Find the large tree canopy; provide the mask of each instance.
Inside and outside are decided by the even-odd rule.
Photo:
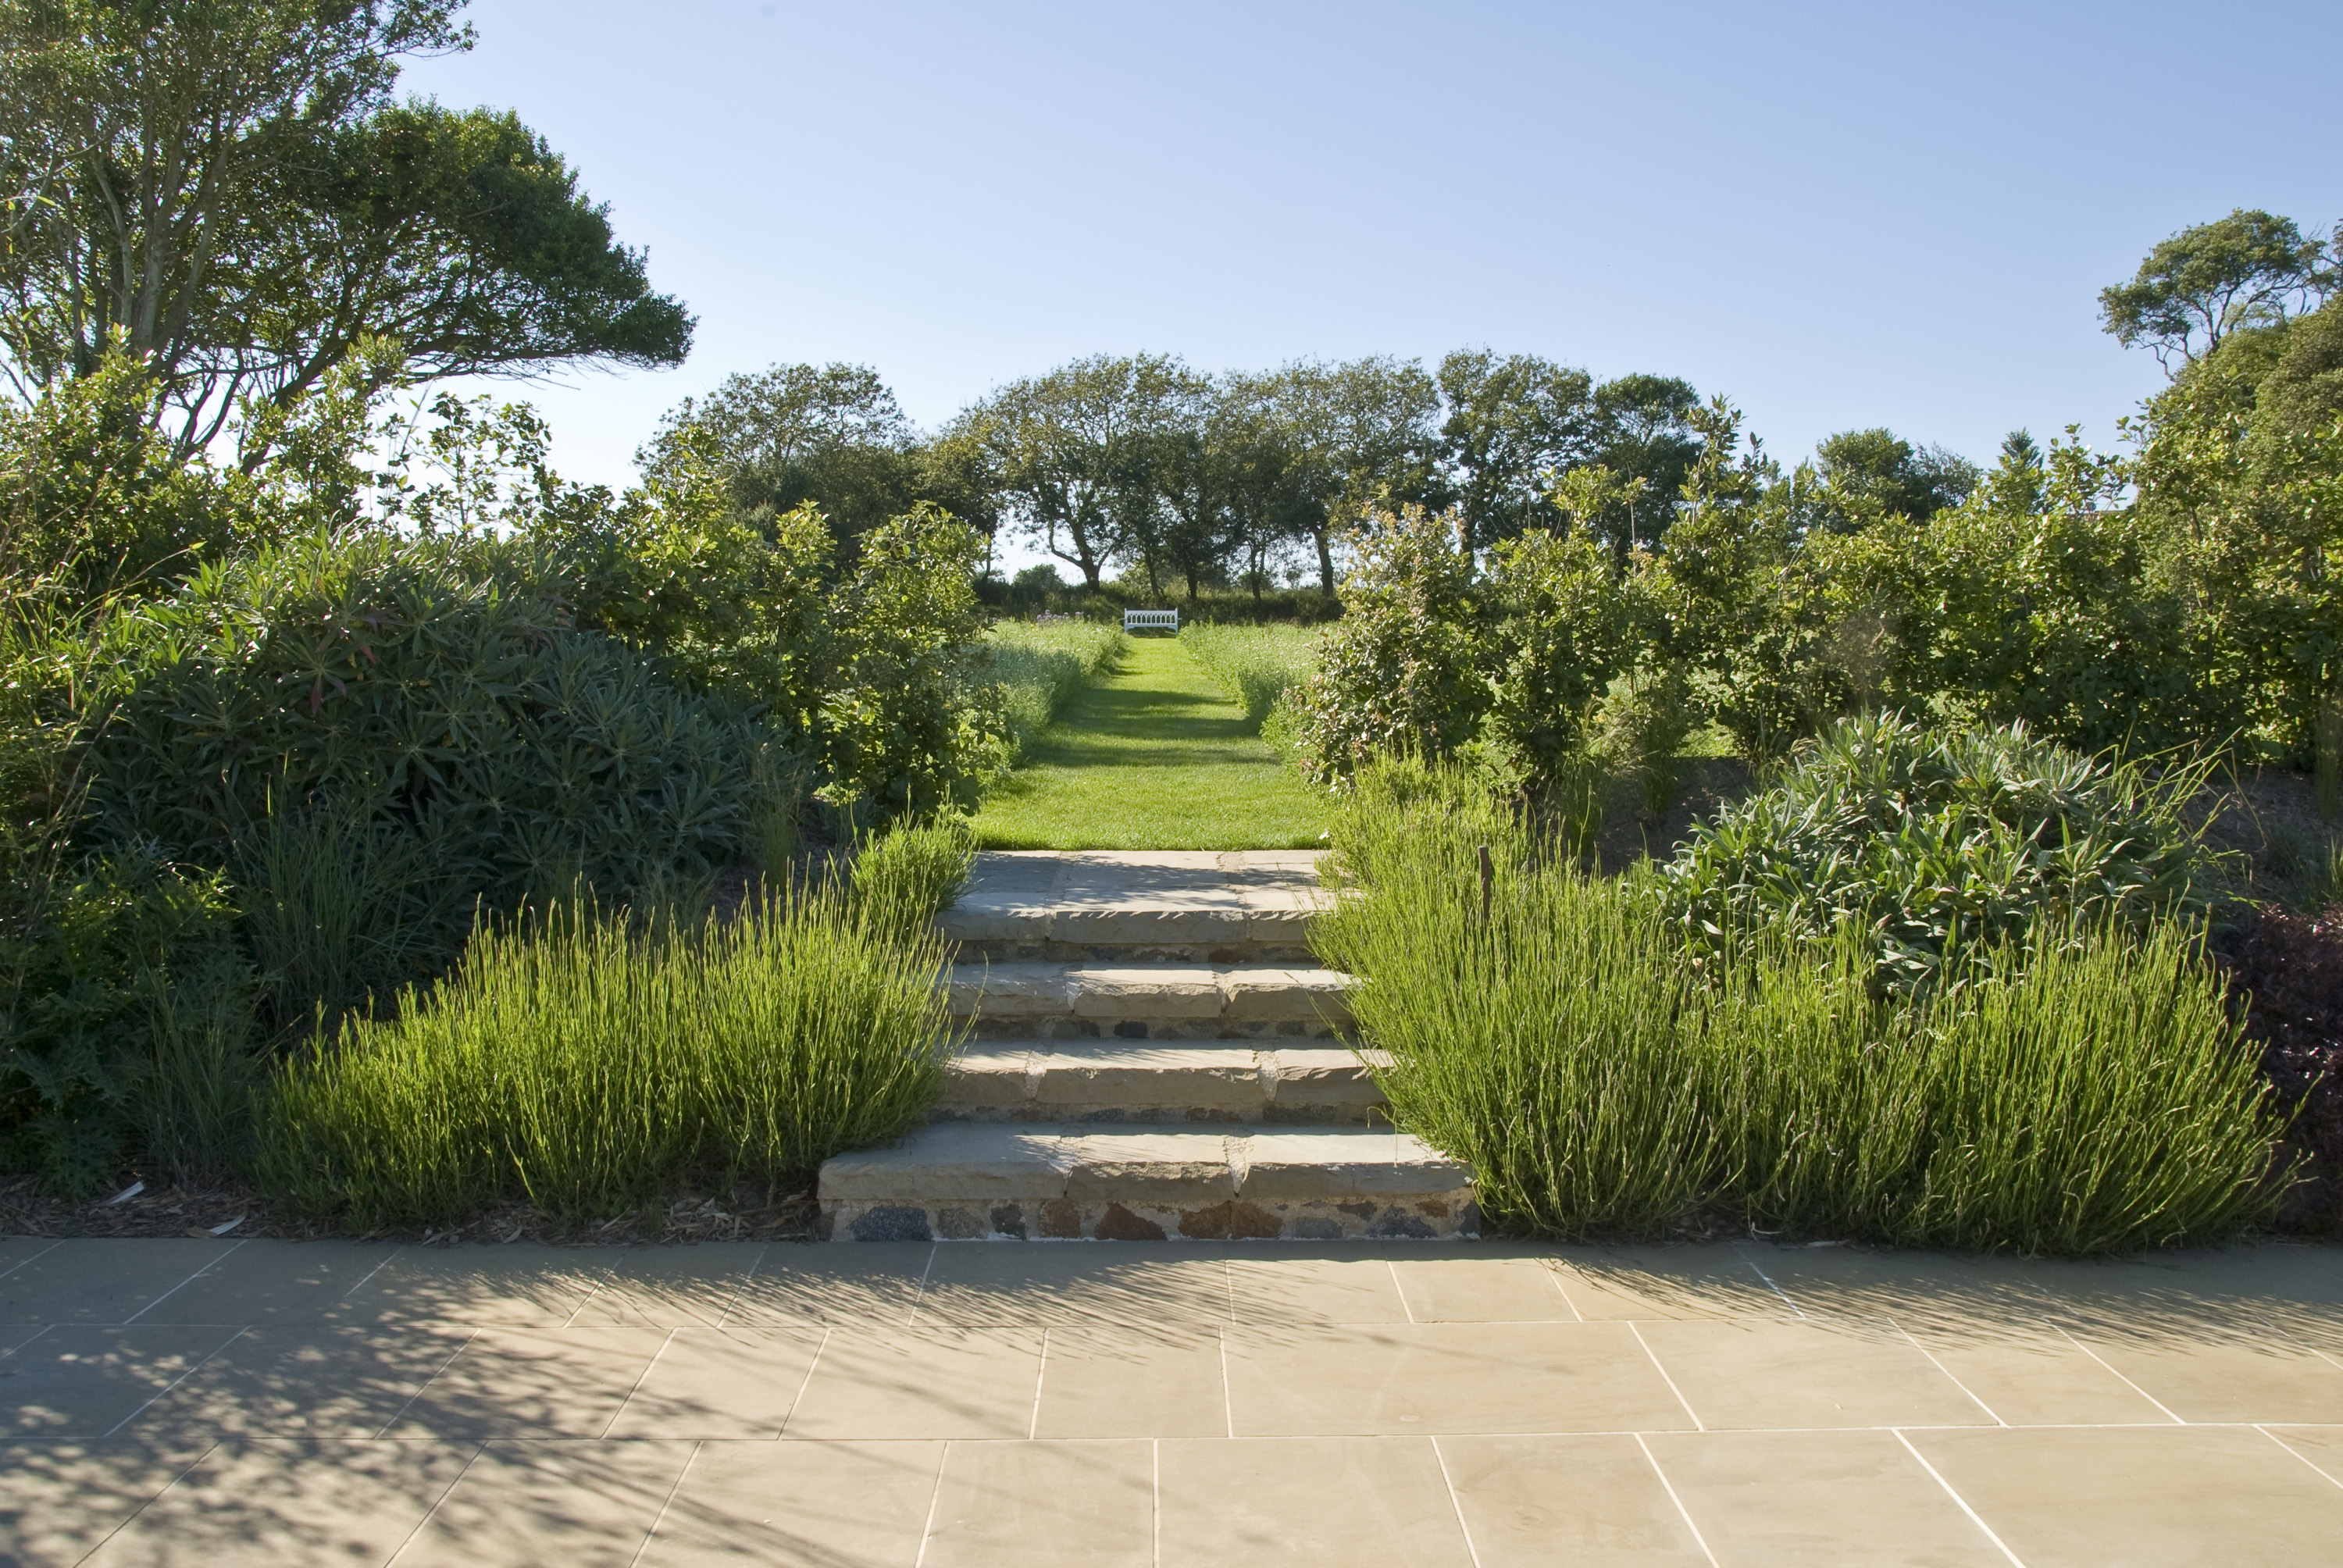
[[[692,323],[679,303],[649,289],[640,254],[620,247],[561,159],[510,116],[391,102],[398,56],[468,47],[454,0],[0,0],[0,202],[5,202],[5,247],[0,247],[0,352],[25,393],[93,373],[113,342],[135,354],[156,381],[183,452],[208,443],[247,396],[291,403],[350,358],[363,338],[394,338],[404,351],[382,374],[441,375],[508,370],[580,357],[671,365],[687,352]]]
[[[2293,220],[2258,210],[2237,209],[2224,218],[2190,227],[2161,242],[2145,257],[2130,283],[2108,286],[2099,295],[2105,327],[2127,347],[2146,341],[2169,371],[2176,355],[2183,364],[2194,364],[2239,327],[2271,324],[2323,297],[2337,281],[2337,267],[2325,260],[2326,239],[2318,235],[2305,236]]]

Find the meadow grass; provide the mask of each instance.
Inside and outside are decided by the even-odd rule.
[[[1022,755],[1086,683],[1099,678],[1131,644],[1121,628],[1102,622],[1059,621],[1043,624],[1005,620],[991,627],[984,644],[990,656],[992,677],[1001,685],[1004,708],[1019,755]]]
[[[1202,622],[1182,628],[1178,642],[1225,693],[1243,706],[1248,725],[1257,733],[1289,691],[1305,681],[1317,661],[1318,629],[1289,625],[1232,626]]]
[[[900,920],[901,885],[934,879],[897,868],[875,879],[896,891],[860,895],[836,883],[755,901],[731,919],[683,931],[573,903],[480,930],[453,973],[427,990],[409,990],[392,1019],[357,1019],[279,1069],[259,1121],[262,1187],[317,1217],[343,1217],[353,1229],[450,1222],[517,1197],[556,1217],[578,1221],[635,1212],[688,1184],[725,1193],[744,1181],[771,1191],[793,1189],[830,1153],[896,1137],[924,1119],[951,1047],[939,980],[945,955],[932,933]]]
[[[1401,1127],[1473,1163],[1483,1210],[1505,1227],[1571,1238],[1664,1236],[1718,1221],[1770,1234],[2036,1253],[2083,1254],[2228,1238],[2268,1218],[2286,1181],[2277,1168],[2283,1125],[2194,931],[2170,919],[2137,925],[2045,919],[1974,980],[1917,1000],[1878,989],[1866,931],[1755,944],[1723,962],[1694,965],[1645,877],[1594,879],[1532,842],[1510,821],[1421,769],[1387,778],[1367,769],[1336,824],[1333,872],[1352,891],[1312,934],[1325,961],[1364,977],[1353,1002],[1363,1031],[1389,1060],[1377,1072]],[[1481,911],[1480,845],[1491,846],[1487,915]]]
[[[1172,638],[1139,638],[1105,677],[1078,692],[1059,721],[1035,739],[1028,763],[997,782],[973,822],[986,849],[1237,849],[1315,847],[1326,827],[1329,801],[1253,734],[1242,707]]]

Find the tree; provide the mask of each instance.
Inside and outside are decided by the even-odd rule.
[[[1437,381],[1448,412],[1442,429],[1444,454],[1460,476],[1458,501],[1468,530],[1467,548],[1479,548],[1515,535],[1549,517],[1551,475],[1590,460],[1599,423],[1589,374],[1530,356],[1497,357],[1485,349],[1452,352],[1441,363]]]
[[[93,373],[114,343],[146,365],[183,457],[216,437],[246,397],[288,407],[348,360],[367,337],[400,339],[407,357],[388,375],[490,373],[583,357],[647,365],[679,362],[692,323],[677,301],[650,292],[640,255],[615,244],[604,209],[587,203],[563,161],[510,116],[389,102],[399,56],[468,47],[470,34],[452,22],[461,0],[195,0],[127,6],[102,0],[0,0],[0,188],[6,245],[0,248],[0,351],[23,394]]]
[[[1372,357],[1332,365],[1300,361],[1274,374],[1272,396],[1290,428],[1299,470],[1293,480],[1302,498],[1296,518],[1315,550],[1322,592],[1331,598],[1336,591],[1332,535],[1373,507],[1436,508],[1449,498],[1440,460],[1440,438],[1432,422],[1441,407],[1437,384],[1417,361]]]
[[[1693,386],[1679,378],[1633,373],[1600,385],[1594,393],[1595,431],[1587,457],[1624,480],[1642,479],[1643,490],[1626,500],[1624,533],[1614,533],[1609,540],[1616,563],[1623,568],[1633,545],[1655,548],[1674,518],[1674,501],[1704,443],[1692,420],[1702,404]]]
[[[1917,448],[1883,427],[1843,432],[1825,438],[1816,448],[1816,467],[1822,488],[1817,507],[1821,525],[1842,531],[1856,530],[1890,516],[1923,523],[1937,512],[1960,504],[1979,485],[1982,476],[1975,464],[1941,447]]]
[[[944,433],[944,439],[979,444],[1005,509],[1051,555],[1080,569],[1088,590],[1097,591],[1105,565],[1131,544],[1131,530],[1140,518],[1134,508],[1132,474],[1143,465],[1143,442],[1155,435],[1156,408],[1186,368],[1167,356],[1098,356],[1012,383],[965,410]]]
[[[2337,283],[2338,267],[2323,260],[2328,236],[2304,235],[2291,219],[2240,207],[2226,217],[2186,229],[2159,243],[2143,261],[2131,282],[2104,288],[2099,296],[2105,327],[2127,347],[2145,340],[2169,374],[2177,374],[2174,356],[2184,365],[2196,363],[2238,328],[2279,321],[2322,298]]]
[[[906,512],[919,497],[924,476],[916,433],[878,373],[866,366],[777,365],[759,374],[732,374],[704,398],[687,398],[667,415],[637,458],[647,474],[659,473],[690,451],[706,455],[733,506],[743,512],[785,513],[810,500],[828,515],[833,533],[843,542],[858,538],[880,523]]]

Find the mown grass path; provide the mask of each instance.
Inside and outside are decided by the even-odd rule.
[[[983,847],[990,849],[1238,849],[1316,847],[1328,821],[1325,798],[1304,785],[1296,769],[1247,729],[1243,709],[1226,696],[1173,638],[1141,637],[1111,675],[1083,690],[1032,748],[1029,761],[997,786],[974,820]]]

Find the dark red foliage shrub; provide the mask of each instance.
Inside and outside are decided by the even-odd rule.
[[[2230,971],[2233,998],[2244,1020],[2247,1036],[2261,1050],[2263,1071],[2288,1103],[2299,1108],[2293,1145],[2309,1157],[2308,1182],[2287,1205],[2281,1219],[2288,1227],[2328,1231],[2343,1228],[2343,904],[2332,905],[2312,917],[2271,903],[2246,915],[2217,945]]]

